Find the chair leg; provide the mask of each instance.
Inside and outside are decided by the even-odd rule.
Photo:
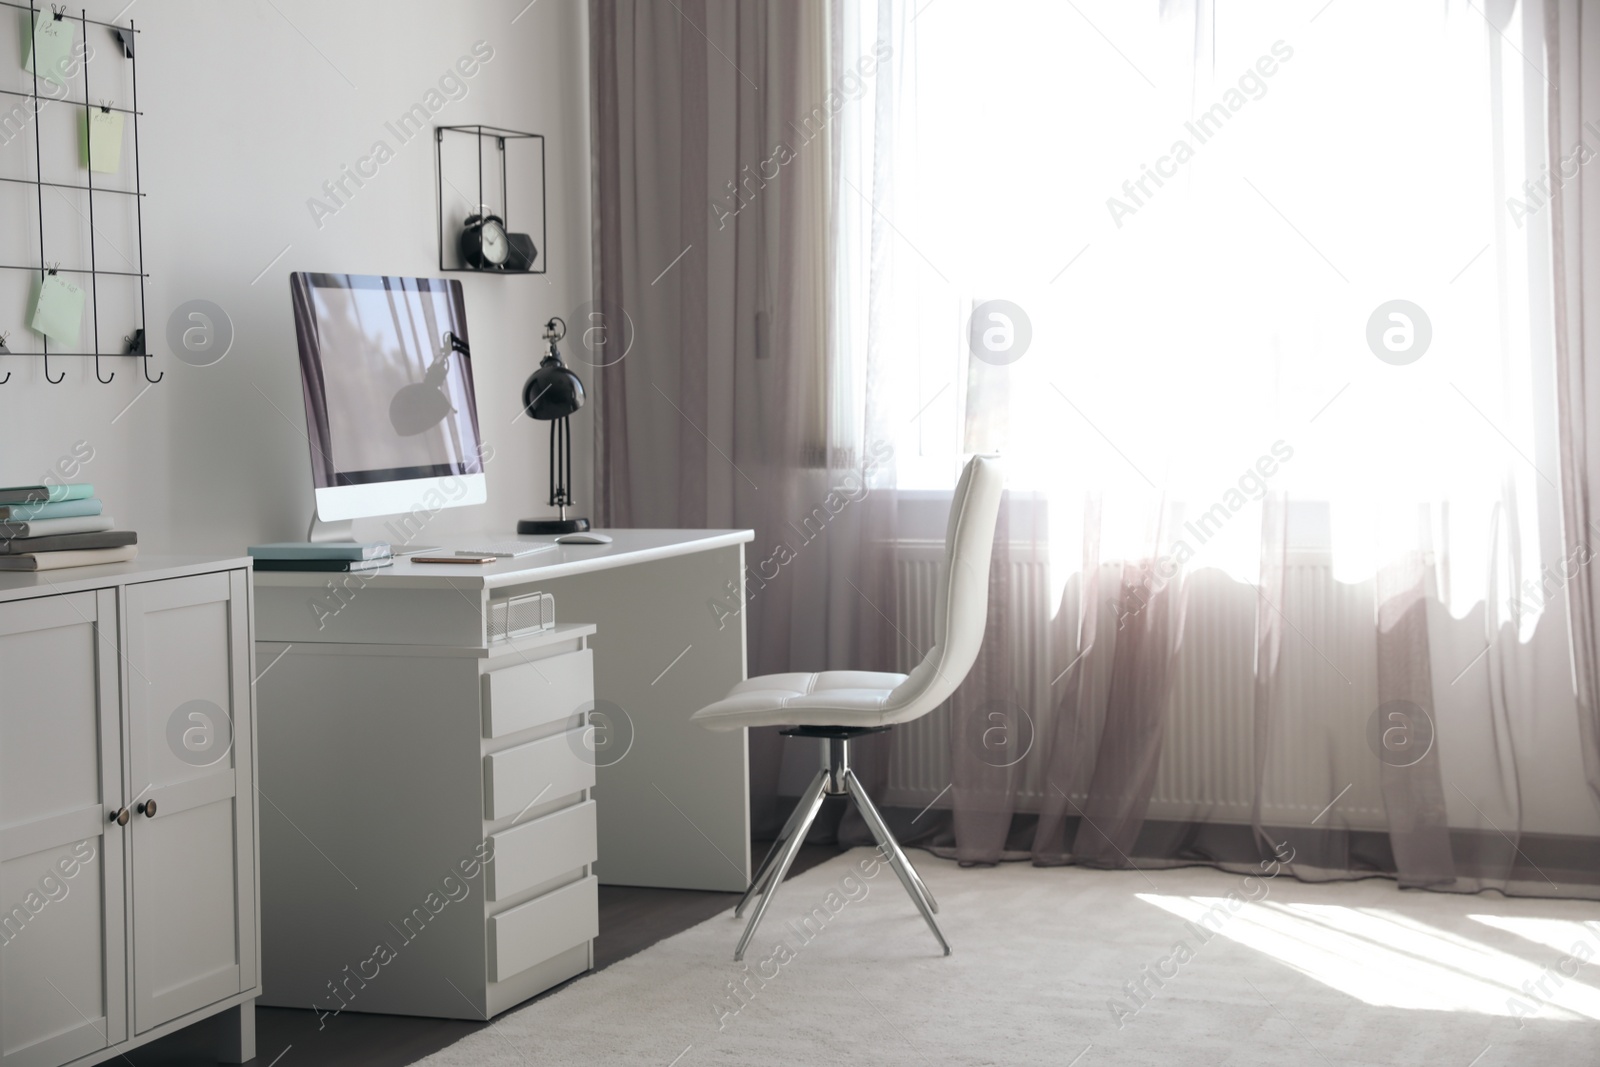
[[[742,961],[746,950],[764,916],[765,912],[781,886],[822,804],[825,794],[826,775],[820,778],[809,797],[803,800],[797,812],[803,808],[804,813],[783,845],[775,866],[768,876],[768,890],[764,892],[736,948],[735,961]]]
[[[847,769],[843,772],[846,788],[878,841],[881,849],[889,854],[889,861],[906,891],[918,908],[930,929],[942,947],[945,956],[951,953],[950,947],[934,919],[929,900],[923,896],[920,881],[906,859],[853,771]]]
[[[762,889],[780,851],[793,832],[812,794],[825,789],[828,776],[827,770],[820,770],[800,798],[753,878],[751,884],[734,911],[735,917],[741,917],[750,902]]]
[[[854,795],[866,821],[881,845],[885,845],[913,882],[932,912],[939,913],[938,904],[906,854],[888,829],[887,824],[857,779],[857,791]]]

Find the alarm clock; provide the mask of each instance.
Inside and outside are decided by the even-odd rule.
[[[510,246],[502,220],[498,216],[486,214],[480,215],[474,214],[466,218],[459,239],[459,249],[464,262],[475,269],[497,269],[503,266],[510,252]]]

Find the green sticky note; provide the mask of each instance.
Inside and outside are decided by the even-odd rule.
[[[23,34],[23,70],[31,74],[37,72],[39,76],[58,85],[64,85],[67,72],[72,67],[71,56],[74,33],[72,22],[66,19],[57,19],[49,10],[38,14],[30,33],[25,30]]]
[[[124,116],[121,112],[107,111],[92,107],[80,123],[80,152],[83,165],[94,172],[105,173],[116,173],[120,168],[120,157],[123,139]]]
[[[76,348],[79,342],[86,294],[82,288],[58,274],[47,274],[42,281],[31,322],[31,328],[68,349]]]

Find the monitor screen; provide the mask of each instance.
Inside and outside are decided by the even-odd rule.
[[[455,280],[299,272],[290,276],[315,485],[318,489],[481,473],[483,468],[470,355],[462,350],[468,340],[462,286]],[[452,334],[464,344],[452,347],[445,335]]]

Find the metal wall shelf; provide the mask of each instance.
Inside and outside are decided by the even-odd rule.
[[[438,215],[439,269],[443,272],[474,273],[508,276],[541,275],[547,273],[547,232],[545,139],[543,135],[478,124],[435,127],[436,197]],[[507,176],[506,145],[508,141],[537,140],[539,153],[539,203],[538,238],[533,268],[523,271],[495,268],[476,268],[468,265],[446,266],[445,183],[443,145],[447,133],[477,137],[477,206],[490,207],[484,196],[484,141],[492,141],[499,155],[501,193],[498,216],[509,231],[511,227],[508,205],[509,191]]]

